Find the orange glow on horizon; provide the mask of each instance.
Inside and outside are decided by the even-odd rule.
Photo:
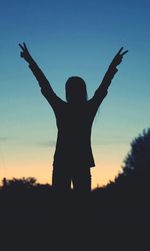
[[[3,171],[3,173],[1,173],[1,178],[0,176],[1,182],[4,177],[5,177],[8,179],[17,178],[21,178],[26,177],[24,178],[32,177],[36,178],[37,182],[43,184],[51,184],[52,180],[52,167],[48,166],[47,165],[45,162],[45,166],[43,162],[43,168],[41,168],[41,164],[34,166],[30,167],[22,166],[21,168],[18,166],[12,166],[12,167],[11,171],[7,172],[7,170]],[[119,171],[120,170],[115,167],[108,168],[107,166],[105,167],[103,167],[103,169],[98,166],[91,168],[92,184],[92,189],[106,185],[110,180],[113,181],[115,177],[118,173]]]
[[[50,148],[28,148],[24,149],[20,147],[16,149],[13,147],[11,152],[5,149],[6,154],[5,155],[5,165],[3,165],[1,160],[0,167],[0,182],[5,176],[7,179],[27,177],[32,177],[36,178],[37,182],[43,184],[47,183],[51,185],[52,179],[52,170],[53,156],[54,148],[48,149]],[[108,146],[95,146],[93,150],[96,166],[91,168],[92,182],[92,190],[98,186],[100,187],[107,184],[111,180],[112,182],[118,174],[121,169],[122,161],[124,154],[127,150],[128,146],[127,145],[114,147],[114,145]],[[7,155],[10,158],[6,158]],[[17,151],[17,156],[16,154]]]

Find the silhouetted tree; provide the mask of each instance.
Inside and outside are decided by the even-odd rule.
[[[118,174],[118,175],[113,183],[107,185],[107,189],[118,188],[120,189],[123,188],[125,192],[126,190],[126,194],[130,194],[132,190],[133,191],[135,192],[135,195],[144,194],[146,195],[148,193],[149,189],[150,166],[150,165],[150,127],[148,130],[144,129],[142,133],[137,136],[131,143],[131,148],[124,160],[124,163],[122,167],[122,172]]]
[[[149,172],[150,168],[150,128],[146,130],[144,129],[142,133],[137,136],[131,143],[131,149],[124,161],[123,170],[124,174],[126,175],[132,171],[137,171],[141,170],[145,172]]]

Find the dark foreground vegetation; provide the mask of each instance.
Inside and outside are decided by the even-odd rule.
[[[37,184],[35,178],[21,179],[3,180],[3,185],[0,190],[0,224],[1,236],[0,247],[4,246],[3,250],[98,250],[142,250],[140,251],[150,250],[149,240],[150,224],[150,161],[150,131],[149,129],[132,142],[130,152],[124,160],[123,172],[116,177],[115,181],[110,183],[105,187],[95,189],[89,194],[76,194],[72,191],[67,194],[58,194],[54,193],[51,186]]]
[[[133,185],[132,180],[124,181],[124,184],[111,184],[106,187],[92,191],[90,195],[86,194],[75,194],[71,192],[68,194],[55,194],[50,186],[46,185],[45,186],[35,185],[32,187],[22,187],[18,185],[13,187],[8,187],[1,189],[0,194],[1,207],[0,211],[1,223],[1,245],[4,240],[5,249],[10,245],[15,248],[20,242],[26,250],[36,250],[38,247],[41,250],[59,250],[63,249],[90,250],[110,250],[111,247],[120,250],[135,250],[140,247],[138,250],[149,250],[143,248],[149,244],[148,238],[149,234],[149,215],[150,211],[149,200],[149,184],[142,184],[138,178]]]

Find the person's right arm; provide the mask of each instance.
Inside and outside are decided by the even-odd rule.
[[[29,64],[29,67],[36,78],[38,82],[40,87],[41,87],[41,91],[42,93],[51,105],[52,105],[53,101],[56,101],[54,100],[59,99],[54,92],[49,82],[42,71],[34,60],[30,54],[28,49],[25,43],[21,44],[19,44],[19,45],[22,50],[20,54],[23,59]]]

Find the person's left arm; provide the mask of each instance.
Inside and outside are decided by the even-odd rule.
[[[114,76],[117,72],[118,71],[117,67],[122,61],[124,55],[128,52],[127,50],[123,52],[122,53],[123,48],[124,47],[122,47],[115,56],[112,61],[108,68],[108,69],[100,85],[96,91],[93,97],[93,99],[96,99],[100,101],[101,102],[106,95],[107,93],[108,87],[109,87]]]

